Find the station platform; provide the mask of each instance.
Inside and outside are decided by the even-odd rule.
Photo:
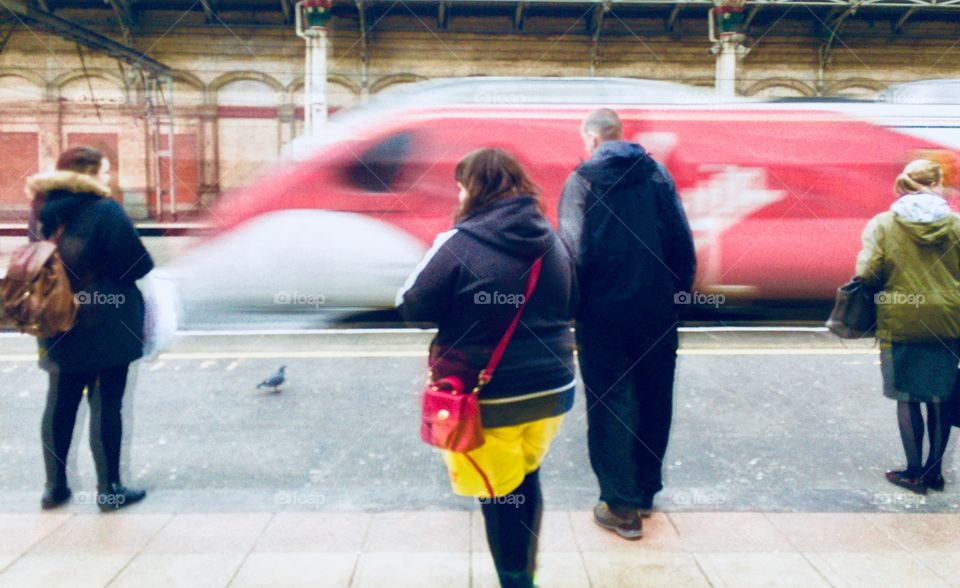
[[[0,587],[232,587],[495,588],[497,584],[478,511],[306,512],[169,513],[141,514],[133,506],[129,512],[109,514],[0,514]],[[955,587],[960,579],[960,514],[909,514],[709,512],[658,513],[646,520],[643,540],[626,542],[594,526],[589,511],[547,511],[544,516],[537,583],[544,588],[731,587]]]
[[[0,333],[0,587],[150,586],[495,587],[496,581],[476,504],[451,493],[441,461],[418,437],[418,406],[430,331],[385,330],[184,332],[170,351],[135,366],[126,401],[124,481],[149,491],[147,500],[122,512],[100,515],[92,502],[95,477],[84,426],[77,426],[69,470],[74,502],[53,514],[39,512],[43,473],[39,449],[39,426],[47,379],[36,366],[32,339]],[[594,526],[590,510],[598,493],[586,450],[586,408],[581,390],[542,468],[545,505],[538,584],[542,587],[751,586],[960,586],[960,476],[955,439],[944,460],[946,491],[917,497],[885,482],[883,471],[903,466],[894,403],[881,396],[878,349],[869,341],[841,341],[818,329],[748,329],[719,327],[683,329],[677,375],[674,427],[664,467],[665,485],[641,541],[630,543]],[[255,387],[280,365],[287,365],[287,383],[276,394]]]

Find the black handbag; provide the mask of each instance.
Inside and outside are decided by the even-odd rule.
[[[838,289],[834,307],[829,318],[826,323],[826,327],[834,334],[845,339],[852,339],[870,337],[875,335],[877,317],[875,296],[876,292],[869,288],[858,278],[854,279]]]

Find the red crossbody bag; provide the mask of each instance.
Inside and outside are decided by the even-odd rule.
[[[427,444],[453,452],[466,453],[483,445],[484,441],[479,400],[479,393],[490,381],[518,325],[526,305],[535,289],[543,260],[537,259],[531,268],[525,297],[517,312],[494,351],[486,367],[480,371],[475,385],[469,393],[461,377],[453,375],[434,381],[432,376],[423,394],[421,428],[421,438]]]

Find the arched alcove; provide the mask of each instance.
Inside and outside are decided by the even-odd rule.
[[[401,84],[414,83],[427,80],[428,78],[416,74],[408,73],[402,73],[385,76],[379,79],[370,86],[370,93],[377,93],[389,87]]]
[[[18,73],[0,71],[0,103],[7,104],[35,104],[44,101],[46,96],[46,82],[38,76],[30,76]]]
[[[127,104],[128,98],[122,79],[116,73],[98,70],[88,70],[86,73],[82,71],[72,71],[57,78],[53,83],[57,90],[57,97],[60,101],[77,104],[91,104],[120,106]]]
[[[788,98],[811,97],[815,96],[816,92],[814,88],[805,82],[799,80],[788,78],[771,78],[759,81],[750,86],[744,91],[744,95],[749,97],[764,98]]]
[[[209,86],[209,90],[213,103],[219,106],[246,106],[277,107],[281,102],[284,87],[276,79],[268,75],[257,72],[229,72],[215,79]]]

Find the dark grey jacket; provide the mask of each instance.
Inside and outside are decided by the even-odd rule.
[[[657,163],[637,144],[624,141],[612,141],[601,144],[590,159],[579,166],[566,183],[559,207],[560,235],[576,262],[581,300],[577,315],[578,321],[600,320],[648,327],[658,335],[676,321],[674,294],[691,289],[695,277],[696,259],[691,232],[672,179],[666,169]]]

